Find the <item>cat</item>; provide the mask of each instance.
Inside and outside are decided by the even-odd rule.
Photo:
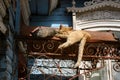
[[[57,32],[57,30],[53,28],[45,27],[38,27],[38,28],[31,32],[31,35],[34,37],[46,38],[50,38],[54,36]]]
[[[79,67],[82,59],[84,47],[87,40],[88,40],[92,37],[91,36],[88,32],[81,30],[74,30],[70,27],[65,27],[61,25],[60,26],[60,27],[57,34],[54,36],[61,38],[65,38],[68,40],[66,42],[58,46],[59,49],[62,49],[72,45],[78,42],[80,42],[79,46],[78,57],[76,64],[74,65],[74,69],[75,68]]]

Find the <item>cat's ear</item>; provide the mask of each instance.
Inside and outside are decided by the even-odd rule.
[[[63,27],[63,25],[61,23],[59,29],[62,29]]]
[[[71,30],[73,30],[73,28],[71,27],[68,28]]]

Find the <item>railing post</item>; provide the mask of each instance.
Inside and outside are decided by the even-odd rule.
[[[76,13],[74,11],[72,14],[73,25],[73,29],[76,30]]]
[[[113,80],[112,73],[112,66],[111,68],[112,64],[112,63],[110,59],[109,59],[107,60],[106,61],[107,73],[107,80]],[[107,56],[110,57],[110,55]]]

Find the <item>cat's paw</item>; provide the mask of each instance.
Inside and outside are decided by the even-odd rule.
[[[76,68],[80,66],[80,63],[76,63],[74,66],[74,68]]]
[[[58,49],[62,49],[68,47],[68,44],[64,43],[64,44],[59,45]]]
[[[58,48],[59,49],[63,49],[63,45],[59,45]]]

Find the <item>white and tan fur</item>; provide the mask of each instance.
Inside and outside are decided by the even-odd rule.
[[[68,27],[64,27],[61,25],[59,30],[57,34],[54,36],[61,38],[67,38],[67,41],[64,43],[58,46],[60,47],[57,48],[61,49],[65,48],[74,44],[77,42],[80,42],[79,47],[78,55],[78,59],[75,65],[74,64],[74,68],[75,68],[79,67],[82,59],[84,47],[87,40],[91,38],[91,36],[88,32],[81,30],[73,30],[72,28]]]

